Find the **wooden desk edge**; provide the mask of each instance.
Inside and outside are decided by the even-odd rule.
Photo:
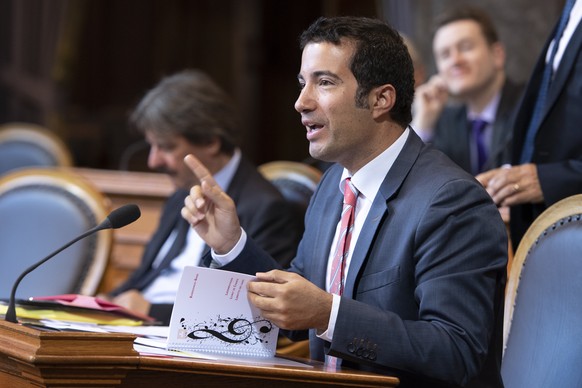
[[[99,364],[106,363],[139,364],[139,353],[132,348],[136,335],[121,333],[109,333],[105,335],[101,333],[79,332],[56,332],[44,331],[22,325],[4,321],[0,321],[0,347],[3,353],[9,357],[29,363],[38,364],[48,363],[53,364],[70,364],[91,362]]]
[[[149,371],[162,370],[166,371],[171,370],[181,373],[188,373],[265,379],[270,380],[282,380],[309,383],[320,383],[335,384],[343,386],[374,387],[396,387],[399,383],[399,379],[395,377],[350,370],[340,370],[336,372],[325,371],[322,362],[300,359],[294,359],[312,366],[312,368],[273,365],[275,366],[255,365],[249,363],[230,361],[223,361],[217,362],[213,360],[182,358],[168,358],[152,356],[140,356],[140,369]]]
[[[254,365],[250,363],[231,361],[220,361],[174,357],[169,358],[150,356],[141,356],[133,348],[134,335],[121,333],[57,332],[49,332],[0,320],[0,346],[2,354],[12,359],[39,367],[57,365],[73,367],[91,365],[107,367],[113,365],[120,367],[149,372],[168,372],[197,375],[215,375],[237,377],[251,379],[261,379],[320,384],[332,384],[344,386],[376,387],[397,386],[399,381],[395,377],[379,375],[365,372],[345,370],[331,373],[325,370],[322,363],[308,360],[296,359],[314,367],[306,368],[288,366]]]

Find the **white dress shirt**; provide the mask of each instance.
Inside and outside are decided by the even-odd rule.
[[[570,13],[570,16],[563,34],[559,41],[559,45],[554,60],[553,65],[554,71],[554,75],[560,63],[566,48],[575,30],[580,22],[582,18],[582,0],[577,0],[574,5]],[[546,55],[546,63],[549,59],[549,56],[553,46],[556,43],[553,41],[549,46]]]

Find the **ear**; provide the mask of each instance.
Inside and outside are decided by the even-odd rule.
[[[502,69],[505,67],[506,55],[505,49],[504,45],[500,42],[497,42],[492,44],[491,48],[493,55],[495,65],[498,69]]]
[[[204,146],[206,148],[208,153],[212,155],[216,155],[220,154],[221,150],[221,139],[217,136],[213,138],[211,142]]]
[[[220,154],[221,150],[221,141],[219,137],[214,137],[207,143],[202,143],[197,145],[193,145],[194,148],[196,148],[196,155],[206,155],[204,156],[212,158],[216,157]]]
[[[370,105],[372,109],[373,117],[377,118],[390,112],[395,103],[396,99],[396,92],[394,87],[390,84],[386,84],[374,88],[370,94],[371,101]]]

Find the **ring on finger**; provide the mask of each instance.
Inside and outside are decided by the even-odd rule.
[[[514,192],[518,192],[520,189],[520,188],[519,184],[515,183],[512,187]]]

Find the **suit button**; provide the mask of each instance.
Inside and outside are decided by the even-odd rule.
[[[352,353],[352,354],[356,352],[358,348],[357,344],[358,340],[359,339],[355,338],[348,344],[347,348],[348,352]]]
[[[377,356],[376,354],[377,344],[372,345],[368,343],[367,350],[367,358],[371,360],[375,360]]]

